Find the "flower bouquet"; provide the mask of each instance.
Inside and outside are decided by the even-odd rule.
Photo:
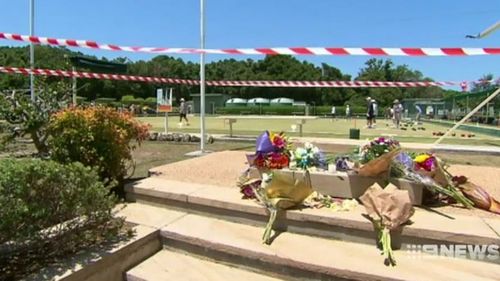
[[[408,191],[403,190],[399,190],[392,184],[383,189],[377,184],[373,184],[360,198],[366,210],[369,217],[374,225],[375,229],[377,232],[379,245],[385,258],[384,265],[396,265],[396,261],[392,250],[391,231],[396,229],[407,222],[414,213],[414,209],[410,201]]]
[[[325,170],[327,169],[327,163],[326,158],[323,152],[321,152],[319,148],[315,146],[308,142],[306,142],[303,148],[301,147],[297,148],[291,155],[291,162],[290,167],[292,168],[297,167],[304,170],[308,170],[312,168],[317,168]]]
[[[345,199],[335,198],[328,195],[324,195],[315,191],[308,197],[304,200],[303,205],[307,207],[315,209],[324,208],[337,212],[338,211],[350,211],[356,208],[359,204],[356,199]]]
[[[260,188],[262,181],[261,179],[257,179],[249,177],[249,172],[248,170],[239,177],[237,181],[237,185],[240,189],[240,193],[242,193],[242,199],[256,199],[255,190],[259,188]]]
[[[445,168],[441,160],[432,154],[424,154],[416,155],[412,158],[408,153],[401,153],[395,157],[391,167],[391,177],[403,178],[423,185],[433,193],[443,194],[444,195],[452,198],[467,208],[471,208],[473,204],[470,200],[466,198],[462,192],[451,183],[451,176]]]
[[[270,174],[263,173],[262,185],[258,188],[254,188],[254,193],[259,202],[269,210],[270,217],[262,238],[263,243],[270,244],[272,239],[271,238],[272,230],[279,211],[298,206],[312,193],[312,188],[308,171],[301,177],[297,177],[293,174],[287,173],[283,173],[278,170]]]
[[[260,170],[280,169],[288,167],[290,162],[290,145],[287,138],[284,133],[271,133],[267,130],[257,138],[255,155],[247,155],[247,161],[251,167],[255,167]]]
[[[379,137],[371,141],[367,144],[359,148],[358,149],[358,158],[361,165],[358,169],[358,174],[362,176],[377,176],[381,175],[390,170],[390,166],[393,158],[399,153],[400,149],[399,142],[390,138]]]
[[[481,187],[471,182],[464,176],[454,176],[452,179],[453,184],[462,191],[465,196],[472,201],[475,207],[498,214],[500,214],[500,203]]]

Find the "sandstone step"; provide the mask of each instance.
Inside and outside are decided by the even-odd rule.
[[[167,208],[177,209],[186,212],[218,217],[231,221],[262,226],[268,221],[267,210],[252,200],[242,200],[238,188],[229,188],[168,180],[160,177],[150,177],[126,186],[127,196],[130,200]],[[500,219],[484,219],[473,216],[459,215],[447,215],[423,209],[417,208],[411,224],[404,227],[399,236],[403,248],[411,244],[468,244],[479,245],[500,244]],[[280,227],[291,232],[331,238],[373,245],[375,243],[373,225],[363,216],[364,208],[360,205],[357,209],[347,212],[333,212],[327,209],[312,209],[290,210],[278,219]],[[399,239],[397,234],[394,239]]]
[[[126,204],[119,204],[115,209],[117,212],[117,216],[124,217],[127,222],[135,224],[154,228],[159,229],[167,224],[176,220],[187,214],[186,212],[183,212],[165,209],[165,208],[153,206],[147,204],[135,203],[130,203]]]
[[[262,244],[260,239],[263,232],[263,228],[231,222],[219,219],[190,214],[168,224],[160,230],[166,248],[182,249],[192,254],[205,256],[216,260],[249,267],[264,272],[272,272],[290,278],[317,280],[420,280],[497,280],[500,273],[500,265],[460,259],[422,255],[412,255],[404,251],[395,251],[398,264],[394,267],[386,267],[383,263],[383,258],[374,246],[327,239],[285,232],[278,235],[270,246]]]
[[[172,280],[181,281],[214,281],[227,280],[250,281],[274,281],[283,280],[253,272],[237,268],[236,267],[207,260],[168,250],[162,250],[127,272],[126,277],[126,281],[168,281]]]

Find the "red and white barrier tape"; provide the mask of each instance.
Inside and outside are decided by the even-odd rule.
[[[222,80],[220,81],[206,81],[207,86],[236,87],[244,86],[263,87],[336,87],[340,88],[347,87],[418,87],[441,86],[449,86],[458,85],[464,82],[431,82],[427,81],[415,82],[372,81],[226,81]],[[199,81],[186,79],[126,75],[116,74],[108,74],[73,71],[42,69],[32,69],[27,68],[5,67],[0,67],[0,72],[12,74],[18,74],[29,75],[32,71],[34,75],[65,77],[71,77],[108,80],[118,80],[138,82],[191,85],[199,85]]]
[[[428,81],[412,82],[376,81],[225,81],[206,81],[206,86],[235,87],[247,86],[252,87],[313,87],[336,88],[357,88],[368,87],[374,88],[397,87],[419,87],[442,86],[449,86],[460,85],[465,82],[432,82]],[[7,67],[0,66],[0,73],[29,75],[31,72],[35,75],[63,77],[72,77],[93,79],[116,80],[139,82],[169,84],[194,85],[199,85],[199,81],[195,80],[171,78],[140,76],[123,75],[117,74],[108,74],[72,71],[43,69],[32,69],[27,68]]]
[[[230,49],[207,49],[185,48],[142,47],[118,46],[120,45],[98,43],[94,41],[84,40],[62,39],[32,36],[7,33],[0,32],[0,39],[26,42],[30,42],[36,44],[85,48],[118,51],[156,53],[198,54],[200,53],[213,54],[238,55],[328,55],[339,56],[343,55],[358,56],[458,56],[493,55],[500,55],[500,48],[349,48],[327,47],[296,47],[274,48],[252,48]]]
[[[171,78],[154,77],[142,76],[136,76],[116,74],[109,74],[97,73],[74,71],[57,70],[45,69],[33,69],[33,71],[29,68],[5,67],[0,66],[0,72],[4,73],[13,74],[18,74],[29,75],[31,72],[35,75],[46,76],[67,77],[86,78],[90,79],[111,80],[117,80],[152,83],[173,84],[194,85],[198,85],[200,81],[194,80]]]

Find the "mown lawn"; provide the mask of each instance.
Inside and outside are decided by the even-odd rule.
[[[393,136],[402,142],[413,142],[430,143],[435,141],[439,137],[433,136],[433,132],[446,132],[448,127],[435,124],[425,123],[421,126],[426,130],[413,130],[410,128],[406,130],[397,130],[391,127],[391,121],[382,119],[377,121],[377,127],[373,129],[366,129],[364,120],[360,119],[348,121],[344,119],[340,119],[333,121],[331,119],[319,118],[321,119],[307,120],[303,127],[303,133],[305,137],[348,138],[350,128],[357,128],[361,130],[361,138],[371,138],[382,135],[389,135]],[[295,120],[274,119],[264,118],[260,119],[254,119],[238,120],[233,126],[233,135],[256,136],[265,130],[278,131],[283,131],[292,136],[299,136],[298,132],[292,130]],[[476,145],[491,145],[500,146],[500,138],[497,138],[483,134],[474,133],[475,137],[467,138],[461,137],[462,134],[469,134],[469,132],[462,130],[456,130],[456,137],[450,137],[444,140],[443,143],[453,144]],[[190,118],[190,126],[179,127],[178,117],[169,117],[169,132],[200,133],[199,117],[195,116]],[[206,118],[206,129],[209,134],[229,134],[229,126],[224,123],[224,119],[211,116]],[[163,132],[164,128],[164,117],[138,117],[140,121],[151,124],[153,131]]]

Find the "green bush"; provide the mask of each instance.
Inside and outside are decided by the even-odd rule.
[[[122,96],[121,101],[124,102],[133,101],[135,99],[133,95],[124,95],[126,96]]]
[[[130,114],[126,112],[119,112],[115,109],[97,106],[88,108],[69,108],[55,114],[49,126],[51,154],[52,158],[62,163],[80,162],[88,166],[98,168],[99,174],[107,184],[115,180],[120,181],[126,176],[128,169],[133,162],[131,152],[136,146],[131,142],[135,141],[139,143],[147,138],[149,126],[139,122]]]
[[[75,251],[84,246],[88,246],[105,237],[109,238],[116,236],[123,223],[122,219],[113,218],[112,210],[116,202],[114,197],[109,196],[109,190],[103,185],[95,171],[78,163],[63,165],[53,161],[46,161],[38,159],[1,159],[0,164],[0,228],[0,276],[10,276],[9,267],[26,263],[28,259],[34,258],[43,260],[49,257]]]
[[[97,98],[95,101],[96,104],[105,105],[111,104],[116,101],[114,98]]]

